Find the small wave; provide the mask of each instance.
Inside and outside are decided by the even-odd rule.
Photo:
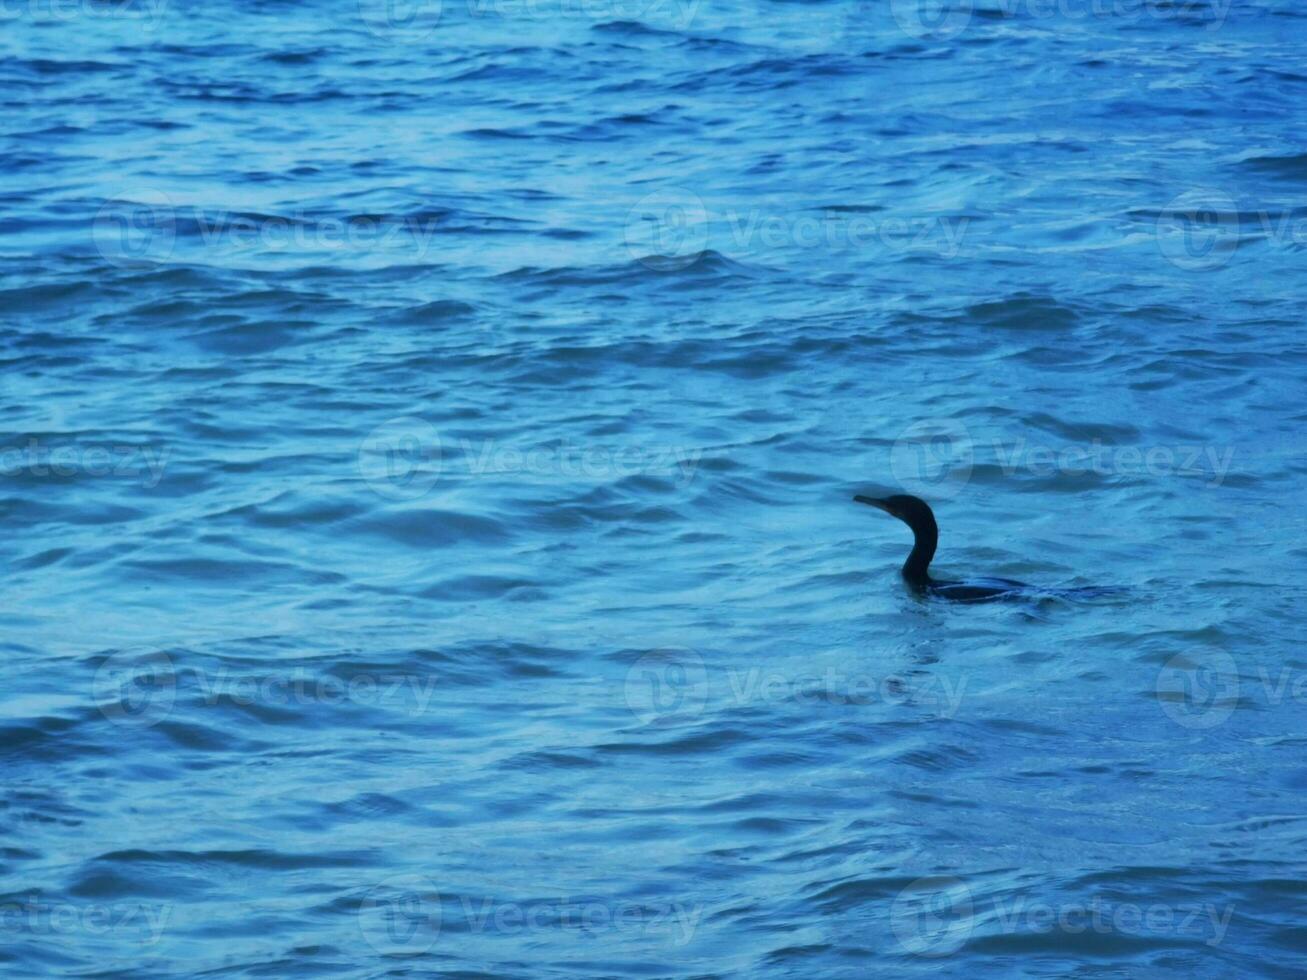
[[[1307,153],[1300,154],[1250,156],[1243,161],[1243,165],[1253,170],[1268,173],[1281,178],[1296,180],[1307,180]]]
[[[966,316],[979,325],[1012,330],[1065,330],[1075,326],[1081,321],[1075,308],[1058,302],[1052,298],[1028,294],[1016,294],[1005,299],[977,304],[967,307]]]

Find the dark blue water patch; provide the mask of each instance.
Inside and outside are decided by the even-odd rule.
[[[454,319],[462,318],[475,314],[475,308],[469,304],[455,300],[435,300],[415,308],[396,313],[392,318],[394,322],[412,325],[435,325]]]
[[[1264,172],[1283,179],[1298,180],[1307,178],[1307,154],[1261,155],[1248,157],[1243,162],[1243,166],[1256,171]]]

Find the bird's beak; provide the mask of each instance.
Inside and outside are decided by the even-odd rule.
[[[857,502],[869,505],[881,510],[887,513],[891,513],[890,508],[887,501],[879,498],[875,498],[862,495],[856,495],[853,499]]]

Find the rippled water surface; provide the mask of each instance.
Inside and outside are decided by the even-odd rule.
[[[1307,660],[1304,656],[1304,501],[1307,21],[1298,3],[980,3],[651,1],[83,3],[0,10],[0,331],[4,687],[0,688],[0,967],[5,976],[420,977],[1296,977],[1307,967]],[[932,501],[942,528],[938,572],[1124,589],[1100,598],[949,607],[912,598],[897,575],[910,532],[850,496],[907,491]]]

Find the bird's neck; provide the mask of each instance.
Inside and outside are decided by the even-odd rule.
[[[911,586],[924,587],[930,583],[928,568],[936,551],[938,540],[938,530],[933,520],[926,524],[913,526],[914,538],[914,546],[902,568],[902,576]]]

